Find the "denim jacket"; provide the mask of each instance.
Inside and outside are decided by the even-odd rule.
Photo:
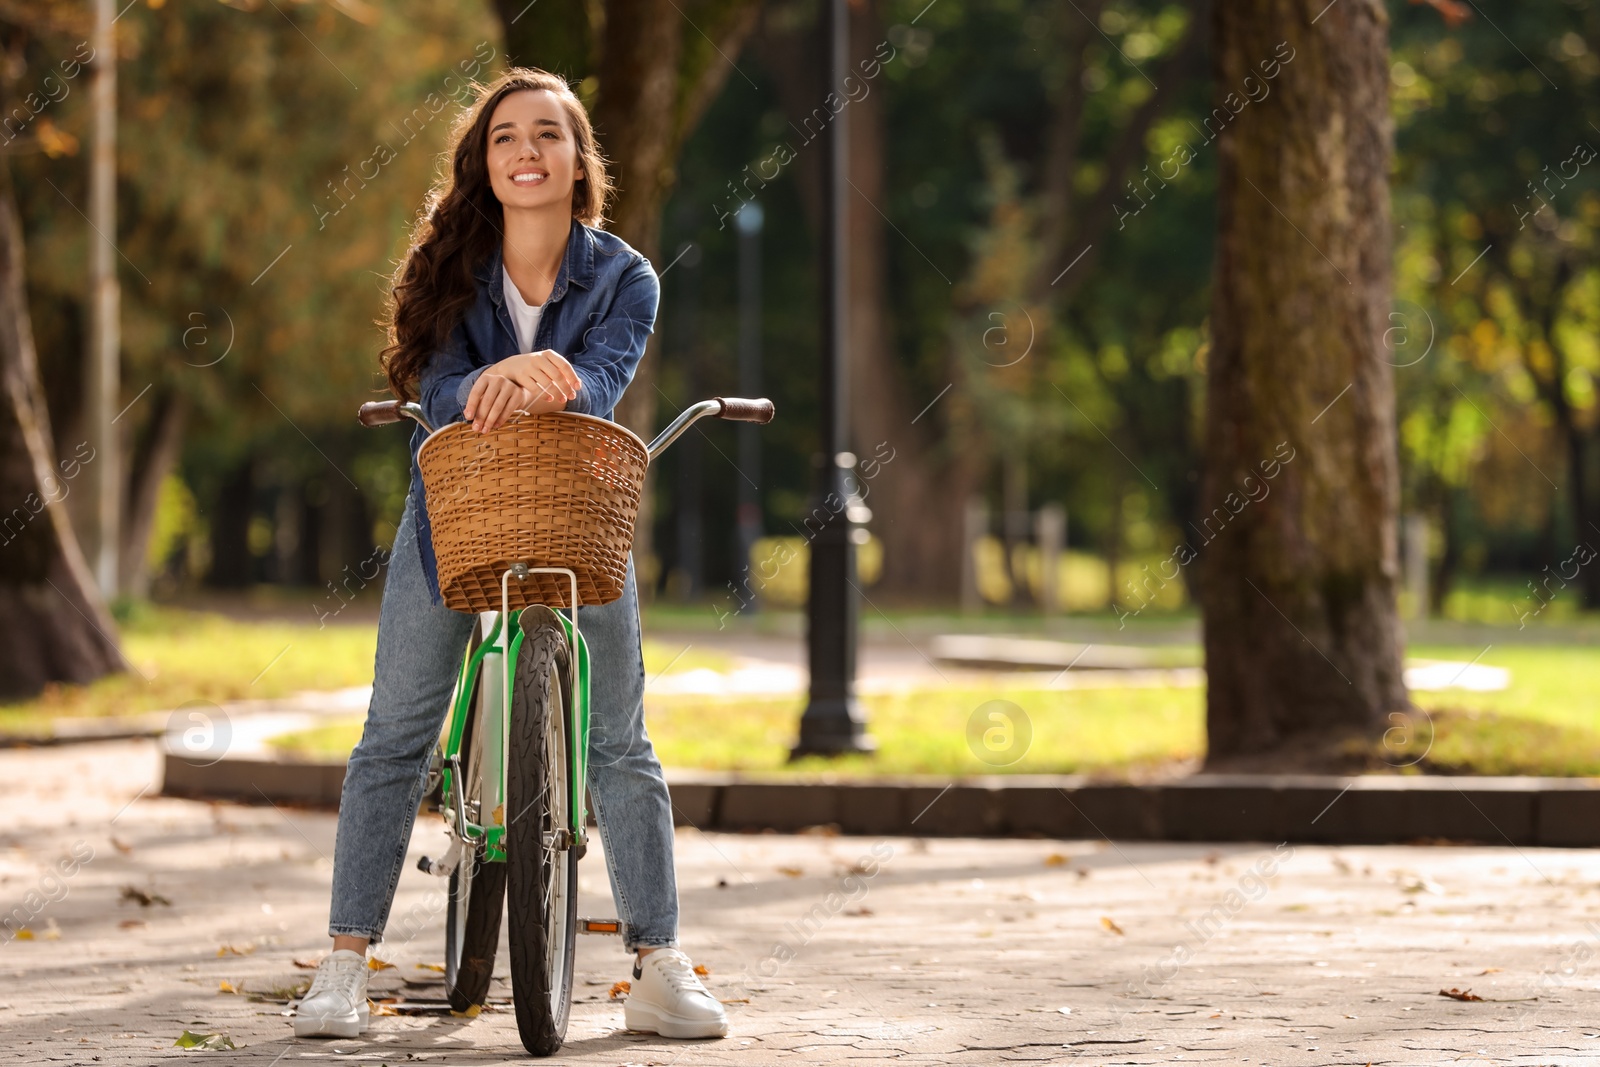
[[[613,420],[615,407],[632,378],[654,327],[660,292],[658,277],[647,259],[616,236],[573,219],[562,264],[537,326],[532,351],[553,350],[568,359],[581,382],[577,396],[565,405],[566,410]],[[503,290],[502,252],[499,246],[475,272],[478,297],[449,335],[446,347],[434,353],[422,369],[419,385],[420,401],[429,422],[438,430],[460,419],[472,388],[486,367],[518,353],[518,344]],[[422,565],[435,603],[442,603],[423,483],[416,455],[428,434],[419,424],[411,436],[411,493]]]

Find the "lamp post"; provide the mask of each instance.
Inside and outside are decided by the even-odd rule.
[[[735,217],[739,238],[739,318],[738,373],[740,396],[761,397],[761,236],[764,218],[760,202],[751,201],[742,205]],[[745,586],[739,596],[741,609],[758,610],[758,601],[747,579],[755,543],[762,535],[762,511],[757,487],[761,480],[760,430],[755,424],[742,423],[737,428],[738,467],[741,474],[738,489],[736,555],[733,576]]]
[[[820,452],[816,459],[816,497],[803,525],[810,540],[807,617],[809,695],[791,758],[872,751],[877,746],[866,733],[866,718],[855,693],[858,612],[855,555],[857,524],[866,511],[854,497],[854,456],[846,450],[848,359],[848,236],[844,208],[848,179],[848,110],[842,99],[822,143],[823,176],[821,261],[824,319],[821,389]],[[822,42],[826,60],[826,84],[837,99],[848,67],[848,18],[845,0],[823,0]]]
[[[107,602],[118,595],[121,500],[121,442],[114,413],[120,404],[119,323],[120,294],[116,277],[113,240],[116,232],[116,65],[114,0],[94,0],[94,59],[91,63],[90,95],[93,118],[90,160],[89,220],[101,240],[90,242],[89,330],[87,368],[88,386],[87,420],[98,461],[93,472],[95,500],[91,524],[95,577]]]

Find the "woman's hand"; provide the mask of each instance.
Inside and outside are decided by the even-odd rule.
[[[499,428],[511,414],[521,411],[536,414],[561,410],[579,391],[582,382],[567,360],[551,349],[540,352],[509,357],[487,368],[474,384],[464,408],[464,415],[473,421],[474,431],[487,432]]]

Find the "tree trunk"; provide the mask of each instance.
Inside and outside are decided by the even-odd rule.
[[[1399,492],[1393,385],[1381,340],[1390,303],[1390,239],[1387,177],[1393,136],[1388,107],[1387,17],[1380,0],[1241,0],[1215,6],[1217,100],[1227,125],[1219,141],[1219,228],[1207,386],[1207,467],[1202,498],[1202,590],[1210,760],[1273,749],[1295,734],[1370,731],[1408,703],[1401,670],[1401,631],[1397,613]],[[1228,103],[1260,81],[1263,63],[1281,65],[1272,96],[1233,120]]]
[[[1590,434],[1570,420],[1563,428],[1568,455],[1568,476],[1570,505],[1572,509],[1572,519],[1578,543],[1594,543],[1595,537],[1593,506],[1589,485],[1590,475],[1588,460],[1590,449]],[[1580,570],[1579,595],[1583,609],[1592,610],[1600,605],[1600,567],[1588,566]],[[1565,548],[1557,555],[1552,555],[1552,567],[1559,569],[1574,553],[1575,549]]]
[[[0,518],[0,699],[21,699],[35,694],[50,682],[85,683],[127,667],[115,638],[115,628],[94,581],[64,505],[85,465],[95,459],[89,448],[57,460],[41,388],[26,295],[23,235],[8,167],[0,159],[0,385],[6,402],[0,409],[0,503],[8,509]]]
[[[683,43],[684,17],[668,0],[610,0],[607,9],[599,67],[599,93],[592,116],[608,159],[613,160],[617,192],[607,227],[653,262],[658,272],[665,267],[660,256],[661,209],[672,182],[672,172],[680,142],[674,137],[673,120],[678,102],[679,61]],[[655,428],[658,333],[653,336],[618,409],[618,421],[648,440]],[[635,527],[648,536],[651,516],[645,513]]]
[[[532,3],[528,0],[493,0],[493,8],[502,28],[508,66],[534,66],[564,76],[578,92],[580,84],[594,72],[595,58],[594,5],[576,0],[559,3]]]
[[[119,573],[122,592],[141,599],[149,594],[150,577],[147,556],[162,485],[179,459],[188,412],[188,398],[180,392],[170,392],[160,398],[145,440],[135,453],[124,498],[129,508],[123,519]]]
[[[1430,576],[1429,589],[1429,614],[1435,618],[1443,618],[1446,604],[1453,585],[1460,562],[1461,550],[1461,537],[1457,515],[1459,490],[1447,485],[1442,487],[1439,496],[1439,516],[1442,539],[1442,552]]]
[[[211,560],[207,583],[215,588],[234,589],[247,587],[256,580],[255,562],[249,547],[249,528],[254,508],[255,489],[253,460],[247,458],[223,483],[216,497],[214,513],[209,517]]]

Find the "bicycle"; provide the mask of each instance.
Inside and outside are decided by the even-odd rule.
[[[429,501],[442,596],[450,607],[479,615],[454,686],[449,716],[430,768],[427,792],[439,794],[451,845],[440,859],[421,858],[419,869],[448,879],[445,985],[452,1010],[474,1016],[488,999],[503,913],[508,913],[512,993],[520,1037],[529,1054],[548,1057],[562,1046],[570,1013],[576,933],[621,934],[620,920],[577,917],[577,864],[587,850],[585,797],[589,732],[589,652],[578,626],[578,605],[609,602],[620,596],[645,467],[696,422],[708,416],[764,424],[774,417],[772,401],[716,397],[689,407],[646,446],[627,429],[601,419],[565,412],[515,417],[490,435],[476,435],[464,421],[435,430],[418,404],[387,401],[363,404],[357,418],[367,427],[413,419],[429,433],[418,454]],[[577,559],[551,506],[537,507],[532,522],[514,477],[531,456],[540,477],[528,480],[531,495],[553,501],[550,471],[568,470],[578,493],[605,499],[595,510],[602,518],[580,531]]]

